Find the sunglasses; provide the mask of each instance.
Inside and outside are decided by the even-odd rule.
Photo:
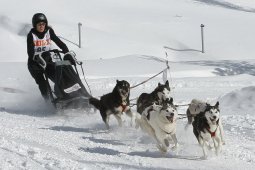
[[[45,26],[47,24],[43,22],[40,23],[38,23],[37,26]]]

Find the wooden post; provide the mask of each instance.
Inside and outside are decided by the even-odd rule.
[[[203,24],[199,25],[201,26],[201,33],[202,47],[202,53],[206,52],[204,50],[204,30],[203,32],[204,25]]]
[[[79,37],[79,48],[81,48],[81,28],[82,24],[80,23],[78,23],[78,27]]]

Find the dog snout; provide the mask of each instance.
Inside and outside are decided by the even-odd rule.
[[[213,116],[213,119],[216,119],[217,117],[218,116]]]
[[[124,95],[128,94],[129,90],[128,92],[128,89],[123,89],[122,88],[121,93]]]
[[[166,116],[166,118],[167,118],[169,122],[173,123],[174,119],[174,113],[171,113],[170,116]]]

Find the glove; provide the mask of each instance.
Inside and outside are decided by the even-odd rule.
[[[74,58],[71,54],[67,54],[64,56],[64,60],[69,60],[72,65],[76,65],[76,63]]]

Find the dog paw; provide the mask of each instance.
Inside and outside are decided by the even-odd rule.
[[[160,144],[157,144],[157,148],[159,149],[162,154],[166,154],[167,150],[168,149],[164,147]]]
[[[170,149],[174,150],[172,151],[176,151],[178,149],[179,145],[178,143]]]

